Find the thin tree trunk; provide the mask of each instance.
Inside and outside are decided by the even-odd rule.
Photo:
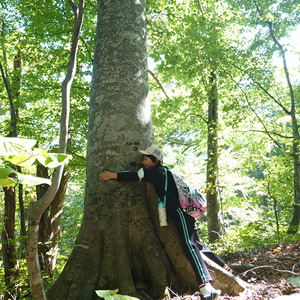
[[[280,101],[275,101],[282,109],[286,114],[291,116],[293,135],[293,147],[292,145],[293,153],[294,177],[294,210],[292,220],[288,229],[287,234],[294,234],[298,232],[300,221],[300,165],[299,142],[300,138],[299,131],[299,125],[297,120],[297,116],[294,91],[291,81],[285,55],[285,50],[275,36],[273,29],[273,24],[271,21],[265,20],[264,15],[256,1],[254,1],[256,8],[258,13],[266,23],[269,29],[269,33],[272,40],[274,44],[278,49],[280,53],[282,60],[287,85],[289,90],[290,102],[290,111],[283,106]]]
[[[23,185],[19,183],[19,187],[18,192],[19,190],[18,197],[19,201],[20,217],[20,226],[21,226],[20,231],[21,243],[19,251],[21,252],[20,257],[25,259],[26,253],[26,239],[27,235],[26,224],[25,219],[26,221],[25,213],[23,195]],[[21,168],[19,168],[18,172],[21,173]]]
[[[294,172],[294,210],[292,219],[289,227],[287,233],[290,234],[295,234],[298,232],[300,220],[300,171],[299,150],[299,140],[300,138],[298,129],[299,127],[297,123],[296,117],[295,114],[295,104],[293,104],[292,114],[293,134],[293,150]]]
[[[50,247],[49,243],[51,234],[50,217],[50,210],[51,204],[44,212],[40,220],[39,229],[39,236],[38,240],[39,240],[38,250],[39,256],[39,260],[41,271],[49,275],[50,273],[49,269],[51,257],[49,254]],[[36,173],[38,177],[45,178],[49,178],[48,172],[48,168],[40,164],[37,164],[37,171]],[[44,195],[49,187],[48,185],[44,184],[36,186],[36,193],[37,199],[41,199]]]
[[[58,190],[63,172],[63,166],[56,168],[53,175],[52,183],[43,197],[37,201],[30,203],[28,213],[28,232],[27,257],[26,257],[32,296],[34,300],[45,300],[47,299],[44,288],[38,257],[38,236],[40,219],[43,213],[52,202]],[[60,124],[60,139],[58,153],[66,153],[68,134],[70,103],[70,92],[76,69],[76,59],[78,48],[79,35],[83,20],[83,16],[84,0],[79,0],[79,5],[77,8],[71,0],[69,1],[74,13],[74,24],[72,42],[67,71],[67,73],[62,85],[62,108]]]
[[[5,295],[5,299],[17,298],[17,281],[19,274],[19,267],[17,258],[16,254],[15,237],[15,222],[16,202],[16,198],[15,187],[10,187],[8,188],[4,188],[5,196],[4,195],[5,201],[3,221],[2,240],[1,242],[2,246],[2,250],[3,262],[5,274],[5,284],[7,288]]]
[[[54,272],[55,268],[59,242],[60,238],[60,226],[61,218],[69,174],[69,170],[64,170],[61,180],[60,186],[53,201],[49,207],[45,211],[42,216],[40,221],[39,232],[39,259],[41,270],[47,274],[52,278],[54,277]],[[37,169],[37,176],[39,177],[48,178],[48,172],[47,168],[40,164],[38,164]],[[38,185],[37,188],[37,198],[39,199],[47,192],[48,186],[46,185]]]
[[[19,267],[17,259],[15,243],[15,224],[16,202],[16,192],[14,186],[8,188],[4,188],[5,194],[5,201],[4,216],[2,236],[3,244],[2,250],[3,256],[3,261],[5,273],[5,283],[7,286],[7,290],[5,295],[5,299],[9,299],[12,297],[17,297],[18,292],[17,287],[17,278],[19,274]],[[18,136],[17,129],[17,121],[18,111],[15,109],[14,100],[17,100],[19,96],[20,86],[21,61],[20,52],[14,57],[13,82],[11,86],[7,75],[8,72],[4,70],[0,62],[0,70],[6,89],[10,104],[11,120],[11,126],[9,136],[16,137]],[[4,21],[2,19],[2,37],[5,37]],[[6,61],[6,55],[3,47],[3,53]],[[21,184],[18,188],[22,189]]]
[[[66,169],[64,169],[61,180],[60,186],[56,195],[51,205],[50,219],[51,221],[51,244],[50,242],[51,247],[49,256],[51,256],[51,262],[50,260],[49,270],[51,278],[54,278],[54,273],[56,265],[56,261],[59,248],[59,244],[61,235],[61,230],[60,228],[64,202],[67,189],[67,185],[70,171]]]
[[[279,237],[280,232],[280,228],[279,224],[277,208],[277,202],[278,202],[276,198],[272,195],[270,187],[270,177],[269,175],[267,181],[268,179],[267,185],[268,193],[270,197],[273,201],[273,206],[275,219],[276,229],[278,235]]]
[[[15,56],[14,63],[14,69],[12,78],[13,78],[12,82],[13,82],[11,90],[13,99],[18,102],[19,102],[20,93],[21,87],[21,78],[22,64],[21,51],[19,50],[17,55]],[[20,215],[20,219],[21,231],[20,229],[21,244],[20,249],[22,258],[25,258],[26,246],[26,242],[25,242],[27,234],[26,230],[25,217],[24,203],[23,198],[23,185],[19,183],[18,188],[18,195],[19,203]],[[15,114],[18,119],[19,116],[19,111],[17,107],[15,110]],[[22,171],[21,166],[17,166],[17,170],[20,174]]]
[[[206,188],[207,192],[206,196],[208,205],[207,210],[208,236],[210,241],[213,242],[220,238],[221,230],[220,211],[219,182],[218,155],[219,157],[218,150],[218,98],[216,80],[216,76],[214,72],[211,72],[209,79],[209,92],[208,99],[209,103],[208,114],[208,132],[207,151],[208,155],[207,164],[207,175]]]

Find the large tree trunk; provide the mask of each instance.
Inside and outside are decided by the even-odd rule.
[[[179,287],[190,286],[193,290],[197,288],[196,280],[191,268],[181,248],[175,227],[170,221],[168,227],[160,227],[158,222],[157,199],[153,186],[141,182],[135,183],[110,181],[101,183],[98,175],[104,170],[118,171],[127,170],[138,170],[140,166],[136,161],[142,161],[136,150],[152,145],[153,139],[150,107],[147,98],[148,91],[147,70],[145,1],[123,0],[109,1],[99,1],[93,77],[91,95],[89,125],[87,163],[87,176],[84,215],[79,233],[72,253],[62,273],[47,295],[49,299],[57,300],[64,299],[98,299],[95,290],[102,289],[119,289],[121,294],[136,295],[141,298],[156,298],[160,297],[167,286]]]
[[[208,206],[207,209],[207,217],[209,236],[209,240],[213,242],[219,239],[221,232],[220,209],[219,189],[219,185],[218,152],[218,96],[217,91],[216,76],[214,72],[211,72],[209,79],[208,96],[209,105],[208,112],[208,130],[207,153],[208,157],[207,162],[207,173],[206,186],[207,194],[206,194]]]

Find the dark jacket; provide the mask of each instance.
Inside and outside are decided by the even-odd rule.
[[[153,168],[147,169],[142,169],[138,172],[123,172],[117,174],[117,180],[134,181],[142,181],[150,183],[154,185],[156,189],[156,192],[161,201],[163,201],[165,193],[165,168],[161,165]],[[168,177],[166,204],[167,212],[168,216],[172,217],[173,213],[179,208],[180,208],[179,201],[178,191],[171,172],[167,169],[167,177]]]

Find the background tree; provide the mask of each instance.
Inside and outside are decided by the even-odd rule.
[[[294,182],[293,186],[294,194],[294,207],[292,220],[287,232],[295,234],[298,230],[300,219],[300,172],[299,149],[299,126],[295,90],[297,90],[297,84],[293,84],[286,56],[287,50],[283,40],[289,31],[299,24],[299,17],[292,8],[296,4],[292,0],[288,6],[285,4],[278,4],[272,1],[261,4],[255,1],[250,5],[243,3],[240,12],[244,20],[244,26],[246,27],[250,25],[257,29],[253,44],[249,46],[248,51],[252,56],[252,62],[256,61],[256,56],[258,53],[265,69],[257,68],[255,64],[250,64],[247,69],[236,66],[243,73],[244,77],[250,79],[252,83],[252,88],[261,95],[260,99],[264,115],[272,118],[275,124],[286,115],[291,119],[287,123],[291,130],[289,133],[292,138],[281,134],[281,129],[265,121],[261,114],[257,113],[257,109],[251,109],[259,119],[263,126],[265,132],[274,143],[274,149],[282,148],[283,153],[292,151]],[[281,59],[282,76],[280,81],[276,76],[276,69],[272,61],[275,54]],[[274,87],[274,81],[279,84]],[[271,112],[268,107],[272,106]],[[234,7],[237,4],[230,4]]]
[[[270,92],[274,87],[274,79],[281,86],[282,82],[273,59],[275,49],[273,45],[274,41],[266,38],[268,27],[267,22],[265,27],[258,21],[255,4],[241,2],[235,3],[227,2],[201,3],[197,1],[179,4],[174,1],[160,3],[153,9],[150,21],[151,26],[150,37],[150,55],[155,61],[155,76],[164,88],[164,94],[168,94],[168,98],[164,99],[163,93],[155,95],[154,105],[157,109],[154,114],[154,123],[163,144],[167,143],[181,145],[180,149],[191,149],[204,159],[206,155],[210,155],[202,148],[205,135],[204,126],[199,126],[197,121],[202,120],[208,111],[208,107],[203,100],[206,96],[205,91],[204,79],[212,69],[217,76],[218,81],[219,113],[220,118],[219,131],[219,176],[225,182],[219,181],[219,190],[225,192],[228,188],[228,166],[222,165],[229,158],[228,153],[236,157],[241,149],[240,144],[247,148],[250,143],[260,155],[270,156],[269,150],[269,141],[277,139],[276,147],[285,145],[290,139],[291,134],[285,134],[273,125],[283,122],[283,115],[277,112],[278,108],[268,100],[265,92],[269,91],[269,96],[277,99],[277,103],[283,105],[283,101]],[[270,8],[270,14],[264,13],[266,17],[276,16],[276,27],[280,37],[286,36],[288,31],[293,29],[298,22],[294,13],[289,10],[293,5],[293,0],[289,8],[284,5],[275,6],[274,2],[266,2],[264,8]],[[237,129],[249,133],[248,145],[244,137],[237,133]],[[269,140],[257,136],[264,131],[268,134]],[[221,199],[226,199],[226,194],[221,194]],[[281,95],[284,91],[280,89],[277,95]],[[284,11],[288,14],[283,16],[280,11]],[[251,163],[256,164],[252,156]],[[239,14],[239,7],[243,7]],[[191,13],[197,9],[198,13]],[[263,192],[268,195],[267,189]],[[251,120],[249,114],[253,116]],[[266,151],[263,155],[264,147]]]
[[[18,94],[21,90],[21,95],[15,103],[18,114],[19,133],[28,137],[38,137],[40,145],[46,143],[57,150],[57,127],[52,125],[59,123],[58,105],[59,93],[61,89],[61,69],[66,67],[65,59],[68,55],[70,41],[69,34],[72,23],[71,6],[67,6],[55,1],[47,5],[42,1],[38,5],[42,13],[37,13],[36,6],[30,6],[22,1],[6,2],[1,4],[1,15],[4,21],[8,35],[2,36],[1,43],[3,49],[3,59],[6,58],[6,67],[11,65],[10,60],[16,57],[16,53],[23,58],[22,80],[20,85],[20,79]],[[79,75],[73,101],[78,97],[77,105],[79,110],[75,118],[83,117],[85,113],[80,110],[86,101],[85,95],[87,83],[82,84],[83,76],[88,75],[89,71],[84,71],[81,61],[81,66],[73,71]],[[41,239],[47,246],[45,252],[51,250],[51,256],[41,252],[41,256],[46,256],[55,262],[53,254],[57,251],[57,238],[58,231],[53,232],[59,222],[60,216],[53,221],[52,217],[51,233],[42,226],[41,232],[50,234],[45,238]],[[85,126],[78,121],[74,122],[74,118],[72,114],[73,142],[69,148],[69,152],[79,152],[84,153],[84,148],[77,141]],[[25,224],[25,214],[27,210],[28,198],[24,208],[20,204],[20,212],[24,211],[21,217],[23,237],[26,231]],[[52,215],[59,216],[62,211],[61,207],[52,205]],[[1,98],[1,106],[6,110],[8,102],[6,96]],[[14,79],[22,73],[8,70],[8,74]],[[49,237],[56,239],[52,245],[53,249],[49,249],[50,244]],[[14,91],[16,95],[18,85],[14,84]],[[13,222],[15,218],[8,218],[7,222]],[[1,129],[10,128],[8,123],[6,127],[1,125]],[[88,59],[84,59],[86,67],[89,63]],[[87,54],[82,50],[82,57]],[[25,192],[30,195],[29,188]],[[57,199],[63,199],[58,194]],[[88,42],[83,45],[88,47]],[[14,255],[19,254],[13,251]],[[59,55],[60,59],[56,59]]]
[[[63,172],[63,165],[55,169],[50,187],[42,197],[35,202],[31,202],[28,211],[28,231],[27,254],[26,258],[30,283],[33,299],[46,299],[46,296],[43,284],[41,271],[38,259],[38,232],[40,220],[44,212],[53,201],[59,189]],[[80,31],[82,25],[83,19],[84,0],[80,0],[77,8],[72,0],[68,1],[73,9],[74,17],[74,24],[71,48],[66,76],[62,84],[62,108],[60,124],[59,149],[59,153],[66,154],[69,128],[70,100],[70,93],[73,80],[75,75]],[[59,204],[58,209],[62,209]]]
[[[166,99],[168,106],[161,107],[164,101],[158,100],[158,122],[169,123],[162,143],[171,143],[175,140],[176,144],[182,145],[186,149],[190,149],[198,155],[206,156],[206,192],[208,204],[207,215],[209,237],[210,241],[218,240],[222,233],[221,226],[219,157],[220,153],[219,142],[219,132],[221,128],[219,115],[223,118],[222,123],[227,119],[222,112],[225,108],[227,100],[225,95],[232,85],[230,76],[230,72],[234,73],[234,69],[230,64],[234,56],[230,47],[233,37],[230,33],[234,23],[231,19],[231,13],[227,9],[225,4],[220,2],[208,3],[210,2],[201,3],[197,1],[177,3],[176,1],[169,1],[157,5],[157,10],[151,12],[160,14],[161,18],[155,18],[151,24],[153,28],[150,32],[151,50],[150,55],[157,63],[155,67],[157,75],[173,94],[172,99]],[[171,136],[180,136],[177,140]],[[158,36],[161,43],[157,43]],[[206,149],[203,148],[206,142]]]
[[[55,270],[61,232],[61,227],[60,227],[64,201],[70,171],[68,169],[64,168],[59,188],[55,196],[53,201],[43,214],[41,218],[39,229],[39,243],[38,247],[39,257],[39,262],[42,272],[47,274],[50,278],[54,279],[54,272]],[[49,178],[48,172],[48,168],[41,164],[37,164],[37,177]],[[48,185],[38,185],[36,188],[37,199],[41,199],[48,189]]]
[[[12,186],[8,187],[4,187],[4,197],[5,201],[4,206],[4,218],[2,234],[2,245],[3,243],[2,251],[5,274],[5,282],[8,288],[5,295],[5,299],[8,299],[12,297],[17,297],[18,292],[17,289],[17,285],[19,273],[19,266],[16,251],[16,247],[14,242],[15,238],[15,226],[16,204],[16,192],[17,194],[16,186]],[[2,77],[10,104],[10,126],[6,136],[17,137],[18,133],[18,109],[15,108],[18,104],[20,92],[20,83],[21,65],[20,50],[14,58],[13,70],[9,70],[6,52],[2,42],[3,61],[5,66],[4,68],[0,60],[0,68]],[[6,30],[4,21],[2,18],[2,29],[1,40],[6,39]],[[22,185],[19,185],[19,190],[20,202],[22,205]]]

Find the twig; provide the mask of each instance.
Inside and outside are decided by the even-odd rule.
[[[282,147],[272,136],[268,130],[265,124],[262,119],[255,110],[252,106],[248,98],[248,96],[246,92],[241,86],[233,77],[230,73],[228,73],[224,70],[222,70],[230,76],[233,81],[238,87],[244,96],[248,105],[250,109],[256,116],[264,128],[265,132],[274,143],[280,148]],[[254,81],[252,77],[248,75],[253,81]],[[277,102],[275,99],[273,100]],[[267,91],[266,93],[268,94]]]
[[[281,270],[274,268],[271,266],[264,265],[266,266],[261,266],[255,267],[244,272],[243,275],[245,276],[248,272],[258,269],[265,268],[269,268],[273,270],[278,272],[289,273],[294,275],[298,275],[296,276],[300,275],[300,273],[296,273],[292,271],[285,270]]]
[[[278,133],[269,131],[269,133],[280,137],[283,138],[287,139],[291,139],[294,137],[290,136],[285,136]],[[253,132],[266,133],[266,131],[260,130],[235,130],[238,132]]]
[[[172,290],[168,287],[167,286],[168,295],[168,299],[171,299],[172,298],[170,294],[170,292],[177,297],[179,297],[179,295],[177,294]]]
[[[155,75],[151,70],[148,70],[148,71],[157,83],[159,86],[159,87],[165,95],[167,99],[171,100],[171,99],[167,94],[164,88],[158,79]]]

